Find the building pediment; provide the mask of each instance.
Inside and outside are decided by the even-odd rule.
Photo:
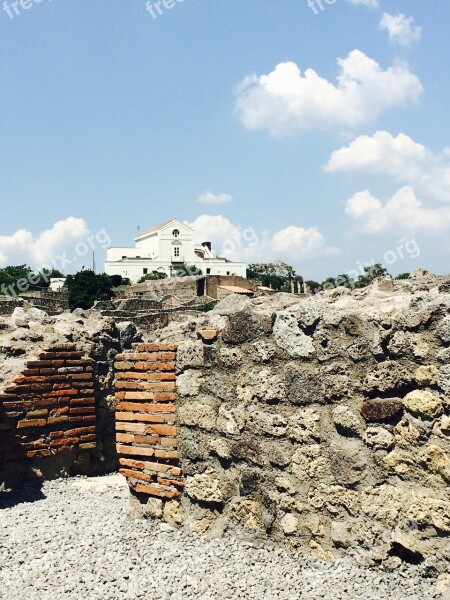
[[[189,234],[193,233],[193,229],[185,223],[177,219],[173,219],[155,226],[145,231],[135,238],[135,242],[139,242],[151,237],[158,235],[158,234],[171,233],[178,230],[179,232],[184,234],[189,233]]]

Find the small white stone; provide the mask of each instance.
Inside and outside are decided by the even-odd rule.
[[[291,513],[286,513],[280,521],[280,525],[283,531],[287,535],[291,535],[295,533],[297,529],[298,525],[298,519]]]

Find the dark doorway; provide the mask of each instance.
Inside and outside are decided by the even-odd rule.
[[[205,294],[205,278],[203,278],[197,280],[197,297],[203,297]]]

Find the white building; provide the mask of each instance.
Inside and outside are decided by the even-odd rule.
[[[155,271],[165,274],[172,278],[187,267],[194,266],[201,271],[203,275],[237,275],[245,278],[247,265],[240,262],[231,262],[224,258],[214,257],[210,242],[197,243],[195,231],[189,226],[181,221],[174,219],[152,228],[139,235],[135,240],[136,248],[110,248],[107,252],[107,259],[105,263],[105,272],[109,275],[120,275],[128,278],[133,282],[137,282],[142,277]]]
[[[59,292],[63,290],[66,280],[65,276],[61,278],[50,278],[50,282],[49,286],[52,292]]]

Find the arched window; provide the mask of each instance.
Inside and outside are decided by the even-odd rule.
[[[172,262],[183,262],[184,260],[184,249],[180,241],[175,241],[173,242],[172,243]]]

